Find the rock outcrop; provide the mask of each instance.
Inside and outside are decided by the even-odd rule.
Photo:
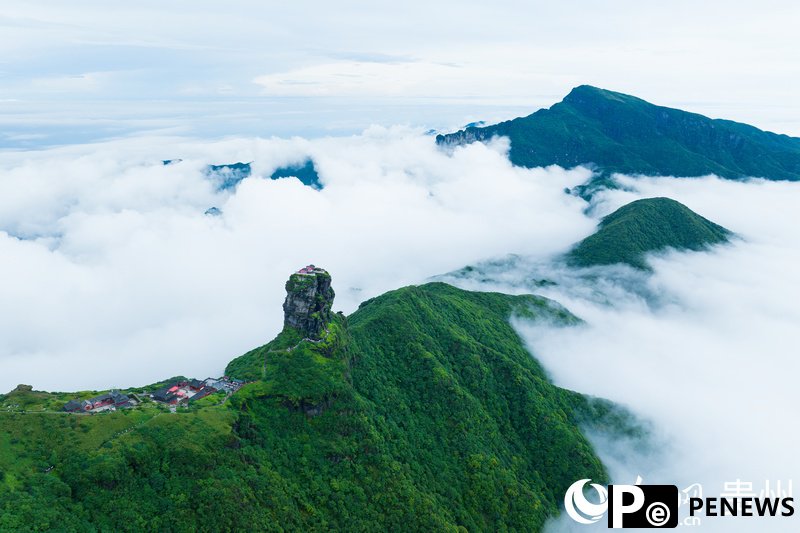
[[[314,340],[320,339],[331,319],[331,309],[335,294],[331,286],[331,275],[323,269],[310,265],[289,276],[290,277],[286,284],[287,295],[283,305],[284,315],[284,326],[294,328],[300,331],[304,337]]]

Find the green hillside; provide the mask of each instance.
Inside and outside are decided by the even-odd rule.
[[[584,85],[572,90],[561,102],[527,116],[485,127],[472,127],[452,134],[437,136],[437,143],[448,145],[487,140],[495,136],[507,136],[511,139],[510,159],[515,165],[529,167],[556,165],[568,168],[583,164],[596,166],[604,175],[615,173],[688,177],[715,174],[725,178],[761,177],[773,180],[800,180],[800,139],[763,131],[751,126],[726,120],[713,119],[697,114],[651,104],[632,96]]]
[[[602,219],[597,232],[580,242],[567,255],[568,262],[576,266],[604,265],[618,263],[626,263],[637,268],[646,269],[645,253],[671,248],[682,250],[701,250],[715,244],[727,242],[731,235],[730,231],[704,218],[677,201],[667,198],[650,198],[634,201],[624,206]]]
[[[303,333],[288,328],[274,341],[231,362],[228,371],[236,377],[259,378],[233,395],[227,403],[169,413],[156,407],[91,416],[42,412],[0,413],[0,531],[233,531],[389,531],[539,531],[547,517],[556,514],[565,488],[578,478],[604,479],[607,473],[578,427],[579,422],[615,431],[632,431],[627,415],[607,403],[554,387],[508,322],[511,315],[571,324],[578,321],[560,306],[539,297],[467,292],[439,282],[390,292],[364,303],[351,317],[333,314],[319,339],[303,340]]]

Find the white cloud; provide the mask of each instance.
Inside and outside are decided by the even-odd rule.
[[[330,61],[285,71],[258,76],[252,81],[261,87],[264,96],[377,98],[399,99],[411,99],[442,100],[443,95],[447,97],[440,105],[449,105],[464,101],[501,104],[510,101],[517,105],[529,104],[531,97],[529,89],[541,81],[541,74],[526,66],[511,67],[506,60],[495,62],[484,62],[486,52],[470,48],[469,52],[464,54],[465,60],[454,62],[454,57],[442,56],[442,61],[404,60],[346,60]],[[509,54],[514,54],[515,50],[508,49]]]
[[[503,141],[489,147],[479,144],[456,150],[451,156],[437,150],[433,139],[411,130],[372,128],[360,136],[317,140],[247,139],[205,142],[168,138],[144,138],[34,152],[7,153],[0,156],[0,232],[4,260],[0,266],[0,300],[13,303],[0,311],[0,391],[25,381],[45,390],[142,384],[177,374],[200,376],[219,373],[231,358],[272,338],[281,327],[283,285],[290,272],[311,261],[330,269],[338,295],[335,308],[350,312],[363,299],[491,255],[517,251],[546,257],[591,231],[594,222],[582,214],[583,202],[562,192],[587,178],[587,170],[521,169],[510,166]],[[254,161],[255,176],[242,182],[234,194],[215,192],[203,173],[205,164]],[[327,187],[318,193],[294,180],[263,180],[277,166],[301,159],[311,154]],[[222,218],[202,215],[212,204],[223,211]],[[181,163],[162,167],[160,159],[183,158]]]
[[[264,95],[275,96],[415,96],[436,94],[443,89],[441,81],[445,80],[451,89],[467,80],[458,78],[458,66],[416,62],[391,62],[339,61],[302,68],[281,73],[258,76],[252,81],[263,87]]]
[[[501,2],[406,2],[401,5],[369,5],[355,2],[282,4],[279,8],[242,2],[193,2],[190,11],[181,3],[136,2],[105,12],[90,2],[46,2],[5,5],[0,44],[3,59],[0,94],[23,102],[0,119],[0,129],[28,133],[18,122],[33,123],[42,131],[56,129],[65,116],[92,132],[95,139],[110,136],[96,120],[114,121],[116,131],[139,131],[153,127],[152,121],[189,129],[195,135],[319,134],[336,125],[347,135],[375,123],[402,123],[446,129],[477,119],[508,119],[554,104],[577,84],[587,83],[640,96],[656,103],[750,123],[775,131],[799,135],[797,83],[800,50],[795,45],[797,6],[792,1],[768,2],[769,7],[715,2],[674,1],[669,7],[625,0],[611,9],[603,3]],[[79,78],[88,73],[105,73],[102,79]],[[116,103],[98,114],[99,101]],[[49,143],[75,142],[60,136]]]

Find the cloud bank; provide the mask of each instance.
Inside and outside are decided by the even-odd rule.
[[[507,160],[505,143],[471,145],[446,155],[437,149],[433,139],[414,130],[373,128],[359,136],[308,141],[303,139],[237,139],[210,143],[176,138],[143,138],[31,152],[7,152],[0,155],[0,313],[0,391],[24,382],[49,391],[141,385],[178,374],[202,377],[219,374],[230,359],[271,339],[282,327],[283,284],[290,273],[311,261],[330,270],[337,293],[335,307],[349,313],[366,298],[478,260],[511,251],[545,258],[592,231],[595,222],[582,214],[583,202],[562,192],[587,178],[587,170],[513,168]],[[205,165],[253,160],[254,173],[231,193],[217,191],[204,173]],[[312,156],[326,188],[317,192],[293,179],[265,180],[277,166],[303,159]],[[219,218],[203,215],[213,205],[224,213]],[[160,160],[177,158],[182,162],[164,166]]]

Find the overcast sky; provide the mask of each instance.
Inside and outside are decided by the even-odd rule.
[[[778,132],[800,135],[800,48],[795,41],[800,9],[795,2],[659,2],[637,1],[490,2],[410,1],[379,5],[363,2],[136,1],[57,1],[15,2],[0,0],[0,147],[27,147],[87,141],[145,131],[209,137],[232,135],[301,135],[306,137],[359,132],[371,124],[400,124],[445,129],[480,119],[494,121],[524,114],[559,101],[573,86],[586,83],[633,94],[654,102],[746,122]]]

